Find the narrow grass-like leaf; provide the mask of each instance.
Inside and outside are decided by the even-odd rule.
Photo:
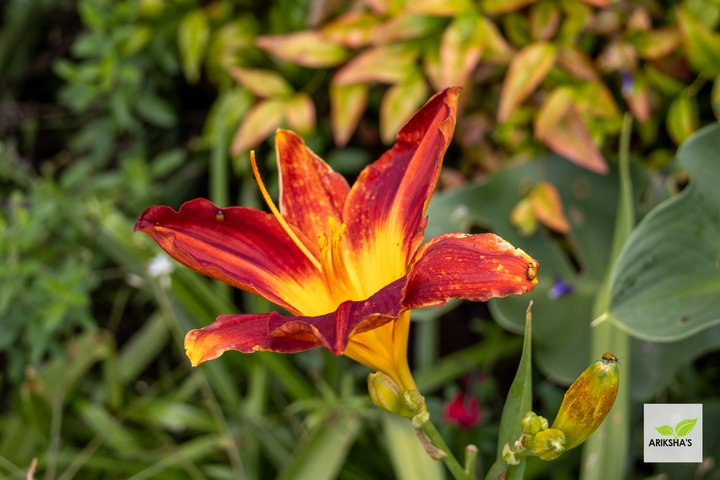
[[[317,424],[316,428],[299,444],[292,457],[280,474],[277,480],[330,480],[336,478],[344,462],[348,452],[359,432],[361,424],[359,417],[354,413],[338,411],[331,411],[326,413],[325,418]]]
[[[425,450],[408,420],[388,414],[383,414],[382,421],[387,450],[392,462],[396,478],[400,480],[441,480],[445,478],[443,468],[441,463],[432,459]]]
[[[522,432],[521,419],[532,407],[532,319],[530,310],[532,303],[528,308],[526,318],[522,353],[519,366],[504,405],[500,426],[497,448],[497,458],[487,475],[485,480],[495,480],[499,478],[510,480],[523,478],[526,462],[525,458],[520,459],[518,465],[508,465],[502,458],[502,451],[506,444],[512,445],[520,436]]]

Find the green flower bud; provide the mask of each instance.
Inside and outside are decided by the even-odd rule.
[[[589,366],[568,389],[565,395],[552,428],[560,430],[565,434],[565,448],[569,450],[581,444],[598,428],[609,412],[617,395],[619,379],[618,359],[610,353],[605,353],[600,360]]]
[[[566,449],[565,445],[566,441],[566,437],[562,431],[554,428],[549,428],[539,432],[534,436],[530,450],[531,454],[537,456],[543,460],[548,461],[557,459]]]
[[[530,435],[534,435],[543,430],[547,429],[549,425],[547,419],[541,416],[539,416],[532,411],[528,411],[525,415],[521,421],[521,425],[523,429],[523,433]]]
[[[371,399],[379,407],[391,413],[410,419],[427,410],[426,409],[424,397],[416,390],[410,391],[403,391],[391,377],[381,372],[375,372],[368,375],[368,388]]]

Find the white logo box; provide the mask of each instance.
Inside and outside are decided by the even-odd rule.
[[[649,463],[701,463],[703,459],[703,450],[702,443],[703,437],[702,404],[644,404],[644,462]]]

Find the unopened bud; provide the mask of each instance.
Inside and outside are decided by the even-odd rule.
[[[549,425],[547,419],[541,416],[539,416],[532,411],[528,411],[525,415],[521,421],[522,429],[523,427],[523,433],[530,435],[534,435],[543,430],[547,429]]]
[[[424,398],[418,391],[403,391],[391,377],[381,372],[375,372],[368,375],[368,388],[371,399],[379,407],[387,411],[400,416],[411,419],[426,410]]]
[[[610,353],[605,353],[600,360],[589,366],[568,389],[565,395],[552,428],[560,430],[565,434],[565,448],[569,450],[583,443],[601,424],[609,412],[617,395],[619,379],[618,359]]]
[[[557,459],[561,454],[565,452],[566,437],[562,431],[554,428],[548,428],[537,433],[534,437],[530,448],[531,454],[539,457],[540,459],[548,461]]]

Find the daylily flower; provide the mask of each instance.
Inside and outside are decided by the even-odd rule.
[[[453,297],[478,301],[531,291],[536,283],[537,262],[496,235],[449,233],[433,238],[422,246],[426,207],[437,182],[443,157],[454,132],[459,89],[451,88],[432,97],[399,132],[396,145],[361,172],[352,188],[292,132],[280,129],[276,134],[276,150],[280,180],[279,209],[275,206],[263,184],[251,153],[253,172],[271,213],[243,207],[220,208],[204,198],[188,201],[177,211],[165,206],[151,206],[141,216],[134,228],[150,235],[171,257],[196,271],[265,298],[292,314],[222,314],[210,326],[187,333],[185,350],[193,366],[218,357],[228,349],[242,352],[269,351],[292,353],[323,346],[335,354],[342,354],[390,377],[405,391],[417,390],[406,359],[411,309],[442,305]]]

